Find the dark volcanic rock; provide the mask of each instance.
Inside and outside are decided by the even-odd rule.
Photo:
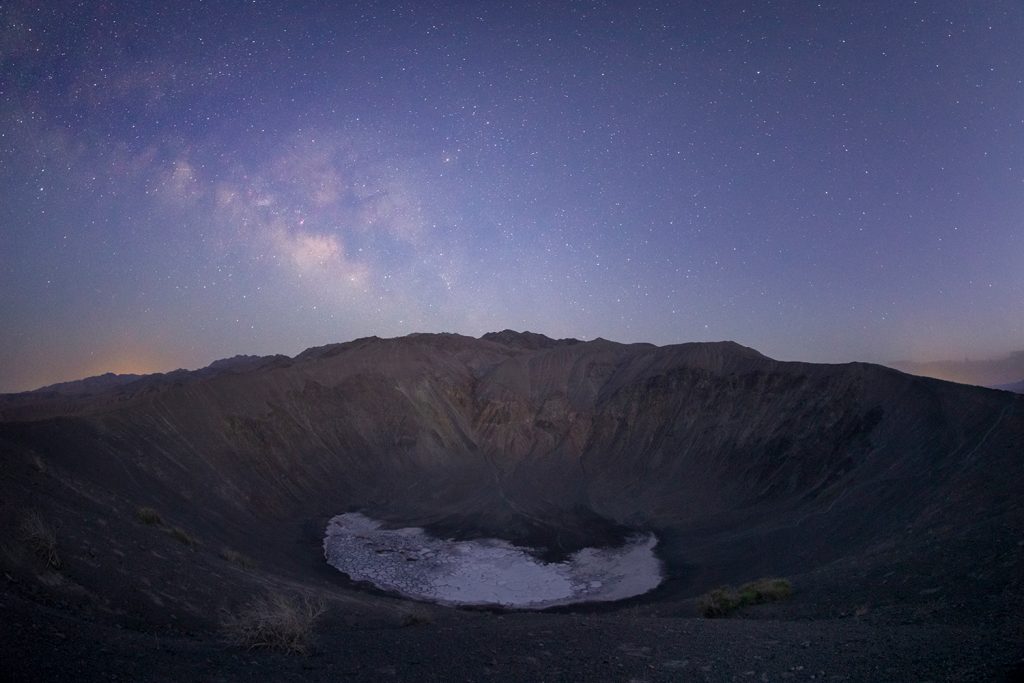
[[[1023,606],[1020,568],[1024,559],[1024,396],[921,378],[868,364],[822,365],[778,362],[732,342],[668,346],[568,340],[505,331],[474,339],[451,334],[362,339],[308,350],[293,359],[240,357],[199,371],[144,377],[85,396],[26,394],[0,399],[1,522],[13,531],[29,509],[55,522],[64,554],[64,573],[46,572],[15,542],[5,556],[6,592],[24,629],[52,618],[201,634],[208,642],[219,608],[269,586],[321,592],[343,607],[349,629],[388,621],[395,610],[391,599],[357,592],[323,563],[318,543],[327,517],[356,508],[396,524],[425,526],[450,536],[492,535],[542,546],[555,556],[638,529],[658,532],[671,579],[633,607],[683,633],[691,622],[694,597],[711,587],[771,574],[791,577],[798,589],[792,602],[751,610],[747,616],[776,620],[783,649],[792,646],[786,620],[858,619],[867,631],[848,634],[852,642],[886,642],[887,624],[927,624],[1001,642],[996,657],[980,649],[960,665],[923,645],[892,656],[893,663],[935,657],[929,676],[976,671],[981,679],[1020,657],[1013,640]],[[189,548],[135,518],[145,505],[202,542]],[[858,679],[908,677],[863,665],[830,643],[830,656]],[[605,607],[590,616],[604,643],[616,628],[630,629]],[[217,556],[222,545],[253,557],[258,570],[242,571]],[[444,612],[454,635],[481,626],[459,612]],[[473,667],[448,673],[480,677]],[[358,654],[338,655],[356,667]],[[632,673],[657,677],[642,666]]]

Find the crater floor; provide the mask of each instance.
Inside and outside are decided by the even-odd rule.
[[[661,563],[654,551],[658,539],[652,534],[633,536],[624,546],[612,548],[585,548],[571,555],[565,562],[547,563],[538,559],[529,548],[520,547],[498,539],[457,541],[434,538],[419,528],[384,529],[380,523],[358,512],[335,516],[328,524],[324,541],[324,552],[328,563],[358,581],[368,581],[380,589],[397,592],[411,598],[449,605],[490,605],[523,609],[539,609],[572,603],[621,600],[648,592],[661,583],[663,576]]]

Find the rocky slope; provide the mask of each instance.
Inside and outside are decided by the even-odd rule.
[[[60,572],[38,566],[10,533],[4,554],[8,602],[32,623],[46,606],[101,623],[213,633],[217,610],[260,587],[283,586],[333,595],[357,623],[377,623],[396,602],[358,592],[323,566],[317,543],[326,518],[357,508],[397,524],[423,526],[454,536],[490,535],[543,545],[553,557],[639,529],[657,532],[671,580],[636,604],[660,619],[690,618],[694,596],[715,585],[771,574],[793,576],[800,590],[790,604],[758,612],[774,619],[872,618],[994,630],[995,637],[1010,638],[1019,625],[1024,529],[1024,396],[922,378],[867,364],[823,365],[778,362],[732,342],[666,346],[561,340],[507,331],[475,339],[454,335],[412,335],[398,339],[367,338],[308,350],[296,357],[241,358],[200,371],[145,377],[84,392],[10,395],[0,399],[1,522],[13,532],[30,509],[59,526],[66,559]],[[140,506],[150,506],[203,542],[183,547],[134,519]],[[217,563],[221,545],[253,556],[260,570],[241,573]],[[1012,647],[992,666],[1009,667],[1020,652]]]

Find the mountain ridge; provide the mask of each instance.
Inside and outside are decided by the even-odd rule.
[[[994,386],[990,388],[1021,394],[1024,394],[1024,380],[1021,381]]]

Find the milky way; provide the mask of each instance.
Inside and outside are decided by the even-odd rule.
[[[508,327],[564,336],[667,343],[731,338],[779,358],[825,361],[957,358],[1004,354],[1024,346],[1024,8],[1017,2],[935,3],[613,3],[383,3],[13,2],[0,13],[0,392],[102,372],[143,372],[198,366],[235,353],[296,353],[305,347],[372,334],[448,331],[474,335]]]

